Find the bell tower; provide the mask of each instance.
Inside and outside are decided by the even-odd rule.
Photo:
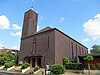
[[[29,36],[35,33],[36,31],[37,33],[37,26],[38,18],[38,14],[34,11],[33,11],[32,7],[31,9],[26,12],[25,11],[24,18],[23,26],[22,33],[22,38]]]

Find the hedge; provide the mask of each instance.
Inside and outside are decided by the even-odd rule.
[[[100,63],[96,63],[98,64],[90,64],[90,69],[93,70],[100,70]],[[88,70],[88,65],[84,65],[84,68]]]
[[[67,63],[65,66],[66,69],[73,70],[83,70],[84,68],[83,64],[81,63]]]
[[[100,70],[100,63],[97,63],[96,65],[96,69]]]

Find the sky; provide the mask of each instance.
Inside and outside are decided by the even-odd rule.
[[[49,26],[53,28],[57,28],[71,37],[84,45],[90,50],[93,45],[100,45],[100,0],[0,0],[0,48],[5,48],[18,49],[19,51],[20,47],[20,42],[22,29],[23,23],[24,13],[30,9],[33,5],[33,10],[37,12],[38,14],[38,30],[42,30],[41,29],[46,27]]]

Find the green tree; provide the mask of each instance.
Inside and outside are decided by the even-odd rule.
[[[6,61],[14,61],[15,57],[11,52],[13,51],[6,51],[3,55]]]
[[[4,65],[5,63],[10,61],[13,62],[14,62],[15,56],[10,52],[12,51],[6,51],[5,53],[0,55],[0,64]]]
[[[4,57],[1,55],[0,56],[0,65],[4,65],[5,61]]]
[[[89,64],[92,60],[93,62],[94,57],[93,59],[93,56],[89,55],[83,59],[87,62],[88,62],[88,63],[89,75],[90,73],[90,64]]]
[[[69,62],[69,61],[68,57],[63,57],[62,61],[64,66]]]
[[[94,54],[99,53],[100,53],[100,45],[93,45],[91,50],[89,51]]]

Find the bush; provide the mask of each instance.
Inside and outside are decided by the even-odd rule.
[[[88,62],[94,61],[92,60],[94,59],[93,56],[89,55],[83,59]]]
[[[66,71],[64,71],[64,66],[60,64],[54,64],[53,66],[52,64],[51,71],[52,73],[56,75],[62,74]]]
[[[67,63],[65,67],[66,69],[75,70],[83,70],[84,68],[83,64],[81,63],[69,63],[68,64]]]
[[[69,59],[66,57],[65,56],[62,60],[64,66],[68,63]]]
[[[0,64],[0,67],[4,65]]]
[[[91,70],[95,70],[96,68],[95,64],[90,64],[90,68]]]
[[[0,65],[4,65],[5,61],[5,58],[2,56],[0,56]]]
[[[28,63],[24,63],[23,65],[22,63],[21,69],[25,69],[29,67],[29,64]]]
[[[34,70],[34,72],[38,71],[40,68],[39,67],[35,67]]]
[[[94,64],[90,64],[90,69],[92,70],[96,70],[98,66]],[[85,65],[84,69],[85,68],[87,71],[88,69],[88,65]]]
[[[88,69],[88,65],[85,64],[84,67],[87,71]]]
[[[96,65],[96,69],[99,70],[100,70],[100,63],[97,63]]]
[[[4,66],[6,67],[4,68],[9,68],[15,65],[14,64],[14,63],[10,61],[6,62],[5,62]]]

